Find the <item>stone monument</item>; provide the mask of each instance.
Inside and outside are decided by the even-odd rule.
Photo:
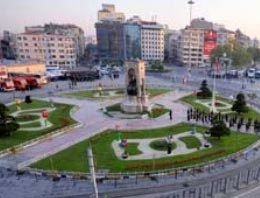
[[[145,81],[145,65],[144,61],[138,60],[130,60],[132,61],[127,61],[125,64],[126,69],[125,80],[126,86],[125,93],[125,97],[122,103],[121,104],[121,109],[126,113],[140,113],[148,110],[149,104],[148,100],[148,96],[146,92]]]

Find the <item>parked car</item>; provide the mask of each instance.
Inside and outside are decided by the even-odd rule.
[[[260,70],[257,70],[255,73],[255,78],[258,79],[260,78]]]
[[[255,68],[251,68],[247,70],[247,77],[250,78],[255,78],[256,69]]]
[[[229,70],[228,72],[227,70],[226,77],[227,78],[238,78],[239,76],[238,71],[236,70]]]

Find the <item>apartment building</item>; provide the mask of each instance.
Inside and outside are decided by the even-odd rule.
[[[36,61],[43,62],[47,65],[59,66],[61,68],[72,68],[76,67],[76,56],[77,58],[75,43],[73,37],[64,35],[48,34],[41,32],[33,32],[29,33],[22,33],[16,35],[16,47],[17,59],[23,61],[28,61],[32,60]]]
[[[141,51],[142,59],[145,60],[149,61],[154,60],[158,60],[163,61],[164,59],[164,30],[163,26],[155,22],[150,22],[142,21],[141,24]]]
[[[76,52],[77,56],[77,60],[84,56],[85,50],[85,38],[84,31],[79,27],[73,24],[62,24],[48,23],[50,24],[46,24],[43,26],[33,26],[25,27],[25,33],[34,33],[38,32],[42,33],[58,35],[62,35],[70,37],[72,37],[75,44]]]
[[[203,54],[204,42],[204,30],[200,29],[195,29],[188,27],[182,30],[181,29],[181,34],[179,40],[178,48],[177,53],[177,58],[178,62],[185,66],[189,66],[190,63],[191,65],[192,66],[198,66],[203,64],[204,62]]]

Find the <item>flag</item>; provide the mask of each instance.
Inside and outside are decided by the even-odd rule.
[[[217,72],[221,71],[220,70],[220,67],[219,60],[220,59],[216,58],[214,70]]]

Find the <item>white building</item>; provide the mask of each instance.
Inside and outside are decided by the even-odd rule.
[[[142,59],[145,60],[158,60],[163,61],[164,59],[164,31],[163,26],[155,22],[146,22],[142,21],[141,24],[141,51]]]
[[[71,68],[76,67],[76,56],[77,58],[76,52],[75,43],[72,36],[59,35],[36,32],[37,33],[22,33],[16,35],[16,49],[17,59],[23,61],[28,61],[33,60],[41,62],[45,62],[46,66],[51,65],[58,66],[62,68]]]
[[[203,58],[204,38],[204,30],[200,29],[196,29],[186,28],[182,30],[181,31],[181,36],[180,36],[178,48],[177,55],[178,62],[186,66],[188,66],[190,61],[191,66],[198,66],[203,64],[204,62]]]
[[[114,21],[118,21],[123,22],[125,21],[125,17],[124,13],[118,12],[116,12],[115,5],[111,4],[102,4],[102,10],[99,10],[98,13],[98,22],[106,21],[110,21],[110,20]]]

